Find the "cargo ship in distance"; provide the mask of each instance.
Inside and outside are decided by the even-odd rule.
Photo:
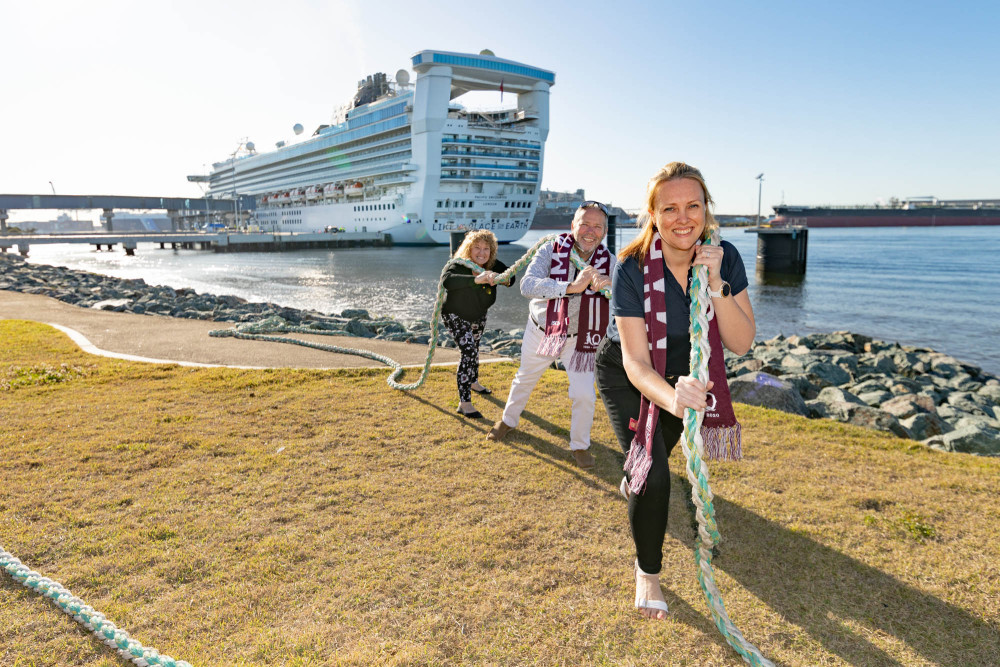
[[[914,198],[899,202],[892,202],[889,206],[847,207],[815,207],[780,205],[774,206],[775,216],[764,225],[771,227],[805,226],[809,228],[862,227],[953,226],[1000,225],[1000,199],[982,200],[940,200],[932,198]]]
[[[208,196],[225,199],[251,194],[256,199],[255,223],[263,229],[285,232],[314,232],[332,229],[385,233],[398,245],[447,245],[452,231],[491,229],[502,244],[518,240],[530,229],[537,204],[543,168],[544,148],[549,129],[549,90],[556,80],[553,72],[497,57],[487,49],[476,55],[424,49],[410,58],[417,78],[412,86],[408,69],[400,69],[392,81],[382,72],[360,81],[354,100],[328,125],[321,125],[309,139],[258,153],[250,142],[225,162],[215,163],[209,177]],[[468,110],[455,99],[472,91],[499,91],[502,108],[487,110]],[[517,103],[502,107],[504,94]]]

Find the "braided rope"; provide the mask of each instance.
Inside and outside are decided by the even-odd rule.
[[[709,474],[705,459],[704,443],[700,432],[704,413],[687,407],[684,416],[684,433],[681,442],[686,461],[686,474],[692,488],[692,499],[696,507],[696,516],[699,526],[695,549],[695,558],[698,569],[698,578],[716,626],[727,642],[747,663],[756,667],[773,667],[773,663],[764,657],[754,645],[748,642],[729,618],[715,580],[712,565],[712,549],[721,539],[715,519],[714,496],[709,485]],[[707,266],[696,265],[690,290],[691,300],[691,314],[690,318],[691,350],[690,363],[692,376],[698,379],[708,379],[708,363],[711,353],[708,336],[708,322],[706,310],[709,304]],[[709,243],[719,245],[718,233],[714,233]]]
[[[287,343],[342,354],[349,354],[375,360],[394,369],[386,383],[395,390],[416,390],[425,382],[438,344],[441,312],[446,295],[442,276],[439,281],[435,303],[431,319],[431,337],[421,374],[414,383],[404,384],[397,381],[405,371],[401,364],[386,356],[362,349],[328,345],[279,336],[266,335],[276,333],[302,333],[322,335],[347,335],[340,331],[327,331],[287,325],[281,318],[272,317],[253,323],[243,324],[231,329],[215,330],[208,332],[211,337],[232,337],[240,339]],[[495,282],[508,284],[513,276],[527,266],[541,247],[555,239],[557,235],[548,235],[541,238],[504,272],[499,274]],[[465,258],[456,258],[448,261],[471,268],[476,276],[486,269]],[[575,247],[570,254],[570,260],[579,271],[588,264],[577,254]],[[610,299],[610,288],[606,287],[600,293]]]
[[[154,648],[146,647],[131,637],[125,630],[118,628],[102,614],[71,594],[64,586],[31,570],[18,559],[0,546],[0,568],[22,585],[53,600],[56,605],[91,632],[101,641],[117,651],[120,657],[127,662],[131,662],[140,667],[156,666],[167,667],[191,667],[190,663],[161,654]]]

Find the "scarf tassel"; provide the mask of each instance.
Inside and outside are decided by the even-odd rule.
[[[546,357],[556,357],[560,355],[567,339],[565,335],[546,335],[537,349],[537,354]]]
[[[570,368],[573,372],[582,373],[593,373],[595,370],[595,365],[596,353],[592,352],[587,352],[575,350],[571,358],[570,364]]]
[[[637,494],[642,493],[647,479],[648,474],[651,468],[652,458],[646,451],[644,444],[639,442],[637,438],[632,441],[628,456],[623,467],[629,478],[629,488],[631,492]]]
[[[704,444],[706,458],[710,460],[718,460],[737,461],[742,459],[741,432],[741,425],[738,423],[733,426],[702,427],[701,434]]]

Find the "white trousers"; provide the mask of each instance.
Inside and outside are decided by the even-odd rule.
[[[567,370],[569,385],[568,393],[572,403],[570,435],[570,450],[587,450],[590,446],[590,433],[592,425],[596,399],[594,372],[574,372],[570,370],[570,361],[576,346],[576,337],[568,338],[559,357],[546,357],[538,355],[536,351],[545,333],[529,318],[522,342],[520,366],[514,378],[501,420],[510,427],[517,427],[522,413],[537,382],[555,359],[559,358]]]

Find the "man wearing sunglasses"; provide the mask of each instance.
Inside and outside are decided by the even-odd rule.
[[[594,456],[588,451],[596,397],[594,386],[594,358],[597,346],[605,334],[610,318],[608,300],[597,292],[610,284],[615,258],[602,243],[607,230],[608,210],[604,204],[590,200],[582,203],[575,213],[570,232],[561,235],[541,248],[528,266],[520,284],[521,293],[530,299],[529,316],[522,343],[520,367],[513,381],[502,418],[496,422],[487,438],[499,441],[518,426],[520,417],[537,382],[548,367],[557,359],[562,361],[569,379],[569,396],[572,402],[570,446],[576,464],[582,468],[594,467]],[[569,260],[572,249],[589,265],[579,272]]]

